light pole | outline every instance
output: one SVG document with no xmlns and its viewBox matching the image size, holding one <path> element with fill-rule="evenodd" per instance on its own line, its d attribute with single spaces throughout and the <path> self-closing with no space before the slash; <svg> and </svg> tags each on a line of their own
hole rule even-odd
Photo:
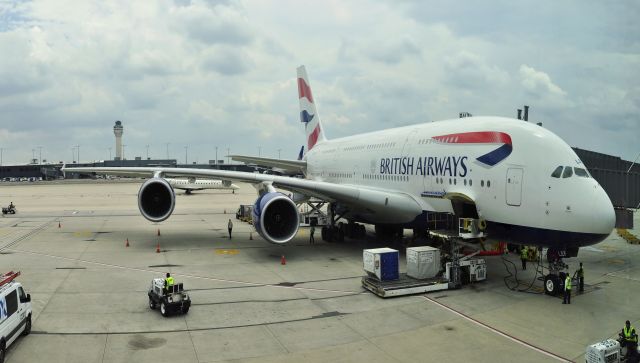
<svg viewBox="0 0 640 363">
<path fill-rule="evenodd" d="M 72 154 L 72 163 L 75 163 L 75 147 L 73 147 L 71 148 Z"/>
<path fill-rule="evenodd" d="M 260 158 L 261 156 L 261 146 L 258 146 L 259 156 Z"/>
<path fill-rule="evenodd" d="M 227 151 L 227 164 L 230 164 L 230 149 L 228 146 Z"/>
<path fill-rule="evenodd" d="M 39 163 L 42 164 L 42 146 L 38 146 L 39 152 Z"/>
<path fill-rule="evenodd" d="M 169 147 L 170 143 L 165 143 L 166 145 L 166 149 L 167 159 L 169 159 Z"/>
<path fill-rule="evenodd" d="M 147 143 L 146 148 L 146 155 L 148 161 L 149 159 L 149 146 Z"/>
<path fill-rule="evenodd" d="M 218 148 L 216 145 L 215 150 L 215 165 L 219 164 L 218 163 Z"/>
<path fill-rule="evenodd" d="M 78 163 L 80 163 L 80 156 L 79 152 L 80 148 L 80 145 L 76 145 L 77 151 L 77 155 Z"/>
<path fill-rule="evenodd" d="M 188 157 L 187 159 L 188 153 L 188 146 L 184 146 L 185 150 L 185 164 L 188 164 Z"/>
</svg>

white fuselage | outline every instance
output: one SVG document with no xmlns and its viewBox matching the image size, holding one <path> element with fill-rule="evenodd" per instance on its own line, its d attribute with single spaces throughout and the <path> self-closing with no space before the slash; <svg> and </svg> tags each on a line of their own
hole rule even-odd
<svg viewBox="0 0 640 363">
<path fill-rule="evenodd" d="M 453 213 L 451 200 L 440 197 L 444 195 L 462 194 L 474 201 L 479 216 L 490 222 L 507 225 L 557 231 L 602 234 L 610 234 L 615 218 L 611 201 L 597 181 L 587 175 L 555 178 L 551 176 L 558 166 L 584 169 L 585 167 L 571 147 L 550 131 L 525 121 L 495 117 L 471 117 L 397 128 L 326 141 L 318 144 L 307 153 L 307 179 L 353 185 L 361 185 L 409 194 L 428 212 Z M 457 137 L 447 139 L 445 135 L 456 135 L 489 132 L 504 134 L 510 137 L 512 149 L 505 158 L 491 166 L 476 159 L 502 146 L 501 142 L 458 142 Z M 379 211 L 368 213 L 365 209 L 355 213 L 370 223 L 385 223 L 395 217 Z"/>
</svg>

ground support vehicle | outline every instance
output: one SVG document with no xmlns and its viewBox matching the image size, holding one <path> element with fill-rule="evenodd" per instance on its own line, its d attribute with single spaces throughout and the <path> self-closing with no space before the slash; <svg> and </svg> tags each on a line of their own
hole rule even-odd
<svg viewBox="0 0 640 363">
<path fill-rule="evenodd" d="M 168 288 L 164 288 L 165 279 L 161 278 L 153 278 L 150 288 L 148 292 L 149 304 L 150 309 L 154 310 L 159 306 L 161 314 L 165 317 L 175 313 L 187 314 L 191 304 L 190 296 L 183 290 L 183 283 L 178 283 Z"/>
<path fill-rule="evenodd" d="M 7 208 L 3 207 L 2 210 L 2 214 L 6 215 L 7 214 L 15 214 L 17 211 L 15 207 L 16 206 L 9 205 L 11 206 L 5 207 Z"/>
<path fill-rule="evenodd" d="M 31 331 L 31 319 L 32 315 L 31 296 L 25 292 L 21 284 L 13 280 L 20 275 L 20 273 L 11 271 L 0 276 L 0 363 L 4 362 L 4 358 L 8 347 L 21 335 L 28 335 Z"/>
</svg>

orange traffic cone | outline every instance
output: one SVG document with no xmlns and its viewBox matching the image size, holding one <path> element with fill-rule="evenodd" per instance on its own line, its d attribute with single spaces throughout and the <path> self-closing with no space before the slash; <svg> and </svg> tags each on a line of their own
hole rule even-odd
<svg viewBox="0 0 640 363">
<path fill-rule="evenodd" d="M 160 253 L 161 251 L 160 250 L 160 246 L 159 241 L 157 244 L 156 253 Z"/>
<path fill-rule="evenodd" d="M 281 258 L 281 265 L 286 265 L 286 260 L 284 255 L 282 255 Z"/>
<path fill-rule="evenodd" d="M 157 236 L 158 236 L 162 235 L 160 233 L 159 227 L 157 231 Z"/>
<path fill-rule="evenodd" d="M 125 247 L 129 247 L 130 246 L 128 238 L 127 237 Z"/>
<path fill-rule="evenodd" d="M 249 240 L 253 240 L 252 236 L 252 232 L 250 232 L 250 236 Z"/>
</svg>

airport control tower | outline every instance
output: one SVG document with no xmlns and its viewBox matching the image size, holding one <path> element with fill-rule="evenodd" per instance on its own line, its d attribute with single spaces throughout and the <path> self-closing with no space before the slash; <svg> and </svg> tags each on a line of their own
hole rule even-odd
<svg viewBox="0 0 640 363">
<path fill-rule="evenodd" d="M 115 149 L 116 155 L 115 160 L 122 160 L 123 149 L 122 148 L 122 141 L 123 129 L 122 122 L 120 121 L 116 121 L 114 126 L 113 128 L 114 134 L 116 138 L 116 144 Z"/>
</svg>

